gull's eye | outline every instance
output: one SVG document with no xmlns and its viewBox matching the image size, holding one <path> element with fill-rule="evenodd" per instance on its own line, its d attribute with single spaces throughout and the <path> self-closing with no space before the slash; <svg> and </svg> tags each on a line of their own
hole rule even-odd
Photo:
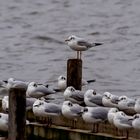
<svg viewBox="0 0 140 140">
<path fill-rule="evenodd" d="M 88 112 L 88 108 L 84 108 L 83 112 Z"/>
<path fill-rule="evenodd" d="M 64 80 L 66 80 L 66 78 L 64 77 L 61 78 Z"/>
<path fill-rule="evenodd" d="M 71 40 L 74 40 L 75 38 L 73 36 L 69 39 Z"/>
<path fill-rule="evenodd" d="M 37 87 L 37 84 L 35 83 L 32 85 L 35 87 Z"/>
<path fill-rule="evenodd" d="M 96 95 L 96 93 L 97 92 L 93 91 L 93 95 Z"/>
<path fill-rule="evenodd" d="M 74 92 L 75 91 L 74 88 L 71 88 L 71 91 Z"/>
<path fill-rule="evenodd" d="M 121 115 L 124 116 L 126 115 L 122 112 Z"/>
<path fill-rule="evenodd" d="M 69 101 L 68 106 L 72 106 L 72 103 L 70 102 Z"/>
</svg>

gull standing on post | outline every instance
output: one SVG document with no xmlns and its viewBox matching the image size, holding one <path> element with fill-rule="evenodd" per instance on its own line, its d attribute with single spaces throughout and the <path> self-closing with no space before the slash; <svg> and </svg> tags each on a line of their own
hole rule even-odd
<svg viewBox="0 0 140 140">
<path fill-rule="evenodd" d="M 77 59 L 81 59 L 81 55 L 82 51 L 85 51 L 89 49 L 90 48 L 100 45 L 102 45 L 102 43 L 90 43 L 85 40 L 82 38 L 78 37 L 74 35 L 69 36 L 65 41 L 66 43 L 67 41 L 68 46 L 73 50 L 77 51 Z"/>
</svg>

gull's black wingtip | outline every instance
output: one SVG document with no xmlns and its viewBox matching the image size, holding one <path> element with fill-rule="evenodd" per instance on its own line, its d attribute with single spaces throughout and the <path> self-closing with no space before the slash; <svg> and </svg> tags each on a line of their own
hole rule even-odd
<svg viewBox="0 0 140 140">
<path fill-rule="evenodd" d="M 87 80 L 88 83 L 96 82 L 96 79 L 92 79 L 94 80 Z"/>
<path fill-rule="evenodd" d="M 95 46 L 103 45 L 103 43 L 95 43 Z"/>
</svg>

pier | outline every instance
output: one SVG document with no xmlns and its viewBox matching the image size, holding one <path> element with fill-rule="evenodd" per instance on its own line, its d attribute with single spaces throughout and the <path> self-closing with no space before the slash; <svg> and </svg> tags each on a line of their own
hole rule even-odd
<svg viewBox="0 0 140 140">
<path fill-rule="evenodd" d="M 46 139 L 53 140 L 66 140 L 64 139 L 71 140 L 114 140 L 121 140 L 126 139 L 126 131 L 120 131 L 116 129 L 117 128 L 111 125 L 107 122 L 99 124 L 99 132 L 97 133 L 92 133 L 91 131 L 93 126 L 94 125 L 85 123 L 82 119 L 79 119 L 76 123 L 76 127 L 74 128 L 72 128 L 72 120 L 67 119 L 62 116 L 58 117 L 52 117 L 52 125 L 50 126 L 47 125 L 47 117 L 38 117 L 34 116 L 33 112 L 31 110 L 27 112 L 26 113 L 26 119 L 30 121 L 30 125 L 26 125 L 26 137 L 28 140 L 32 138 L 32 139 L 37 140 L 37 139 L 46 140 Z M 139 140 L 140 138 L 140 132 L 133 129 L 132 129 L 130 130 L 129 131 L 129 136 L 128 140 Z M 0 140 L 7 140 L 7 138 L 5 138 L 2 136 Z M 0 132 L 0 134 L 5 134 L 2 132 Z M 0 107 L 1 105 L 1 99 L 0 101 Z"/>
<path fill-rule="evenodd" d="M 124 131 L 119 130 L 114 126 L 110 124 L 106 121 L 99 124 L 97 133 L 92 133 L 93 124 L 89 124 L 84 122 L 82 118 L 78 118 L 76 122 L 75 123 L 75 127 L 73 127 L 73 120 L 68 119 L 63 116 L 64 115 L 56 116 L 52 116 L 51 119 L 51 124 L 52 125 L 48 124 L 48 117 L 38 117 L 33 114 L 32 110 L 27 111 L 25 110 L 26 102 L 26 90 L 21 88 L 11 88 L 9 91 L 9 105 L 10 103 L 9 112 L 9 123 L 8 136 L 8 140 L 23 140 L 27 139 L 28 140 L 32 139 L 37 140 L 35 139 L 48 140 L 66 140 L 64 139 L 71 140 L 118 140 L 127 139 L 126 137 L 126 133 L 125 129 Z M 72 60 L 68 60 L 67 67 L 67 86 L 72 86 L 79 90 L 83 89 L 82 88 L 82 60 L 74 59 L 70 59 Z M 129 135 L 128 139 L 131 140 L 136 140 L 140 139 L 140 134 L 138 130 L 131 129 L 128 131 Z M 29 124 L 27 126 L 25 120 L 29 120 Z M 0 101 L 0 108 L 1 106 L 1 99 Z M 2 113 L 2 108 L 1 111 Z M 7 139 L 6 137 L 5 140 Z"/>
</svg>

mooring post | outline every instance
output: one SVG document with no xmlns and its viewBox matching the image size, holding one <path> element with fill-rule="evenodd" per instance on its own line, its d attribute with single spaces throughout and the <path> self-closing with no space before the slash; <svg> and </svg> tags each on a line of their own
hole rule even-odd
<svg viewBox="0 0 140 140">
<path fill-rule="evenodd" d="M 26 90 L 22 88 L 11 88 L 9 91 L 9 121 L 8 140 L 25 140 L 26 136 L 25 135 L 26 119 Z"/>
<path fill-rule="evenodd" d="M 73 86 L 75 89 L 80 90 L 81 90 L 82 84 L 82 60 L 80 59 L 69 59 L 67 62 L 67 88 L 69 86 Z"/>
</svg>

